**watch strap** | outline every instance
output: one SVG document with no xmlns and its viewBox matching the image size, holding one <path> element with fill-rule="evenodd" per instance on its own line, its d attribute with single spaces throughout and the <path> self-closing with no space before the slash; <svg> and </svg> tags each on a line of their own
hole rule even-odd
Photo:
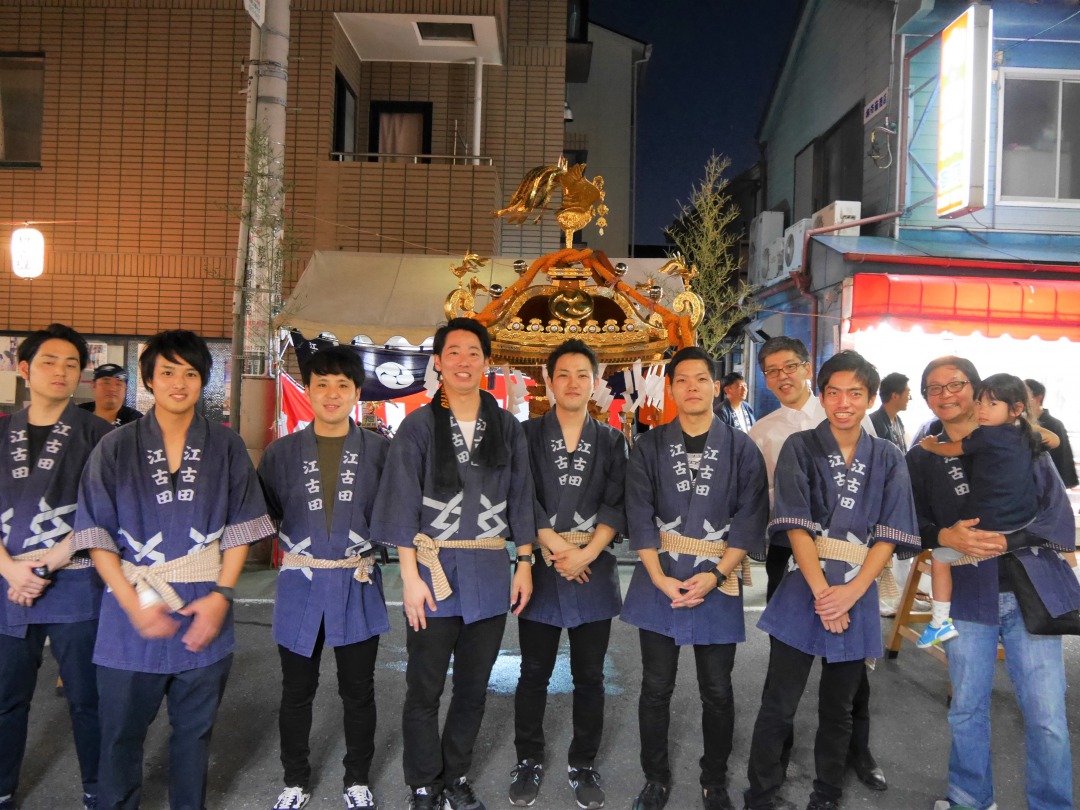
<svg viewBox="0 0 1080 810">
<path fill-rule="evenodd" d="M 210 589 L 212 593 L 217 593 L 221 595 L 231 604 L 234 600 L 234 588 L 222 586 L 216 584 Z"/>
</svg>

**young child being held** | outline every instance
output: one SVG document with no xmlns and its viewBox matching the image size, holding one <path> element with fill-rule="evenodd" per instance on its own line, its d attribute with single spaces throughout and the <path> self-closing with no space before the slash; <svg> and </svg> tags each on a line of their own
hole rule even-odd
<svg viewBox="0 0 1080 810">
<path fill-rule="evenodd" d="M 1055 435 L 1031 424 L 1029 393 L 1023 380 L 1010 374 L 995 374 L 984 380 L 975 390 L 978 427 L 960 441 L 941 441 L 930 435 L 919 442 L 923 449 L 942 457 L 972 456 L 968 477 L 971 491 L 968 505 L 979 529 L 1008 535 L 1024 528 L 1034 519 L 1038 506 L 1033 460 L 1044 450 L 1044 443 L 1057 442 Z M 932 620 L 916 644 L 921 648 L 937 645 L 956 637 L 958 633 L 949 615 L 952 589 L 951 564 L 963 555 L 955 549 L 940 547 L 933 550 L 932 571 Z"/>
</svg>

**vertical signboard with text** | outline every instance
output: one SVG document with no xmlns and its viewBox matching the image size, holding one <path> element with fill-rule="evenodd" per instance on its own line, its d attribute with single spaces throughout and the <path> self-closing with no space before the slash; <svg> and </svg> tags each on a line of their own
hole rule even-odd
<svg viewBox="0 0 1080 810">
<path fill-rule="evenodd" d="M 937 192 L 937 216 L 942 217 L 957 217 L 985 207 L 988 191 L 989 128 L 992 43 L 992 10 L 986 5 L 972 6 L 942 32 L 938 103 L 939 107 Z"/>
</svg>

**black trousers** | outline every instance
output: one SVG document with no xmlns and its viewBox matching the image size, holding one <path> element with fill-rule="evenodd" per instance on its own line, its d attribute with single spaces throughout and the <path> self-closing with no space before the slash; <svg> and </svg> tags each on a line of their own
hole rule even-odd
<svg viewBox="0 0 1080 810">
<path fill-rule="evenodd" d="M 593 767 L 602 738 L 604 715 L 604 661 L 610 639 L 611 619 L 584 624 L 567 630 L 570 647 L 570 665 L 573 682 L 573 736 L 569 750 L 568 763 L 572 768 Z M 545 751 L 543 725 L 549 682 L 556 662 L 562 627 L 519 618 L 519 636 L 522 658 L 519 682 L 515 694 L 515 743 L 518 761 L 529 758 L 543 762 Z"/>
<path fill-rule="evenodd" d="M 427 629 L 417 630 L 407 628 L 406 696 L 402 713 L 403 745 L 403 766 L 405 781 L 412 788 L 427 786 L 439 793 L 445 785 L 467 774 L 471 766 L 473 747 L 483 718 L 489 677 L 498 653 L 506 622 L 506 613 L 467 625 L 461 617 L 427 618 Z M 453 691 L 442 734 L 439 730 L 439 707 L 452 654 L 454 662 Z"/>
<path fill-rule="evenodd" d="M 782 760 L 785 740 L 790 736 L 797 708 L 807 681 L 814 657 L 772 638 L 766 688 L 753 732 L 748 767 L 749 788 L 745 795 L 745 806 L 751 810 L 772 810 L 775 796 L 784 779 Z M 818 727 L 815 742 L 816 777 L 813 784 L 813 797 L 838 802 L 842 793 L 842 784 L 852 730 L 852 703 L 865 667 L 864 660 L 860 660 L 836 663 L 823 662 L 819 688 Z"/>
<path fill-rule="evenodd" d="M 641 694 L 639 700 L 639 727 L 641 742 L 640 763 L 646 779 L 670 785 L 672 780 L 668 751 L 671 698 L 675 687 L 680 649 L 670 637 L 647 630 L 639 630 L 643 674 Z M 734 703 L 731 677 L 736 651 L 736 644 L 693 645 L 702 710 L 702 728 L 704 752 L 700 760 L 700 785 L 709 788 L 725 788 L 727 783 L 727 764 L 732 748 L 734 717 Z"/>
<path fill-rule="evenodd" d="M 369 784 L 369 772 L 374 753 L 374 739 L 377 715 L 374 688 L 374 670 L 380 637 L 376 635 L 364 641 L 333 648 L 337 666 L 338 692 L 343 704 L 343 719 L 346 751 L 343 759 L 345 788 L 357 784 Z M 281 756 L 285 786 L 311 787 L 311 776 L 309 739 L 312 722 L 312 705 L 318 688 L 321 656 L 325 641 L 325 631 L 321 626 L 311 657 L 302 656 L 279 645 L 282 674 L 282 693 L 279 717 Z"/>
<path fill-rule="evenodd" d="M 860 686 L 854 700 L 852 716 L 853 724 L 850 749 L 853 754 L 869 753 L 870 723 L 869 705 L 870 701 L 870 685 L 867 673 L 864 669 Z M 766 560 L 767 584 L 766 602 L 770 601 L 787 569 L 788 562 L 794 553 L 789 548 L 775 544 L 770 544 Z M 785 770 L 794 741 L 792 736 L 785 745 L 784 758 Z"/>
<path fill-rule="evenodd" d="M 50 640 L 53 653 L 58 662 L 71 719 L 76 753 L 80 768 L 83 793 L 98 796 L 98 765 L 100 754 L 100 734 L 98 714 L 97 668 L 92 662 L 98 623 L 95 619 L 82 622 L 28 625 L 25 639 L 0 634 L 0 797 L 16 793 L 27 737 L 29 712 L 34 693 L 46 638 Z M 6 583 L 0 582 L 0 598 L 6 599 Z"/>
<path fill-rule="evenodd" d="M 100 791 L 99 800 L 102 810 L 139 810 L 143 775 L 143 748 L 147 731 L 158 713 L 162 700 L 167 698 L 167 708 L 171 729 L 169 744 L 169 805 L 172 810 L 205 810 L 210 741 L 217 710 L 224 692 L 233 658 L 232 654 L 213 664 L 174 674 L 157 674 L 98 667 L 99 708 L 101 732 Z"/>
</svg>

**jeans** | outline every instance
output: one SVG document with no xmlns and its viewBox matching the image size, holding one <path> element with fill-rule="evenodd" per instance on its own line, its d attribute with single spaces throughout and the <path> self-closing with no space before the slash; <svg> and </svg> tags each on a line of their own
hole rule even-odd
<svg viewBox="0 0 1080 810">
<path fill-rule="evenodd" d="M 1026 791 L 1029 810 L 1070 810 L 1073 806 L 1073 767 L 1065 709 L 1066 683 L 1061 636 L 1035 636 L 1026 632 L 1014 593 L 999 593 L 999 625 L 992 626 L 966 621 L 955 620 L 959 636 L 947 644 L 953 698 L 948 717 L 952 735 L 949 769 L 948 799 L 954 803 L 985 809 L 994 803 L 990 729 L 990 708 L 999 633 L 1005 646 L 1005 662 L 1025 722 Z"/>
<path fill-rule="evenodd" d="M 374 671 L 379 639 L 377 635 L 363 641 L 333 648 L 337 665 L 338 692 L 342 700 L 345 743 L 346 752 L 343 759 L 345 788 L 355 784 L 369 784 L 369 772 L 374 753 L 374 739 L 377 715 L 374 686 Z M 300 786 L 307 790 L 311 787 L 311 776 L 309 739 L 312 723 L 312 705 L 318 688 L 321 655 L 325 641 L 325 628 L 320 628 L 311 657 L 301 655 L 279 646 L 282 674 L 282 693 L 279 717 L 281 756 L 285 786 Z"/>
<path fill-rule="evenodd" d="M 98 667 L 102 748 L 99 803 L 102 810 L 137 810 L 140 805 L 143 770 L 143 748 L 147 732 L 165 697 L 171 727 L 169 763 L 169 803 L 171 810 L 205 810 L 205 802 L 211 733 L 232 663 L 232 654 L 208 666 L 173 674 L 157 674 Z"/>
<path fill-rule="evenodd" d="M 601 741 L 604 718 L 604 661 L 610 637 L 611 619 L 584 624 L 567 630 L 570 646 L 570 664 L 573 681 L 573 738 L 569 749 L 568 765 L 575 768 L 593 767 Z M 562 628 L 525 619 L 519 619 L 519 636 L 522 656 L 521 673 L 515 695 L 515 744 L 518 761 L 529 758 L 544 762 L 545 744 L 543 725 L 549 681 L 555 665 Z"/>
<path fill-rule="evenodd" d="M 403 770 L 406 784 L 413 788 L 427 786 L 437 793 L 446 785 L 467 774 L 471 766 L 473 747 L 483 719 L 489 677 L 498 653 L 506 621 L 506 613 L 468 624 L 460 617 L 427 618 L 427 628 L 419 630 L 407 629 L 406 695 L 402 712 L 403 746 Z M 452 654 L 454 659 L 453 690 L 441 738 L 439 731 L 439 707 Z"/>
<path fill-rule="evenodd" d="M 640 763 L 646 779 L 670 785 L 672 780 L 668 751 L 668 737 L 670 721 L 670 704 L 675 685 L 680 649 L 670 637 L 641 628 L 639 632 L 643 669 L 641 694 L 639 699 Z M 731 752 L 734 722 L 734 703 L 731 677 L 736 651 L 736 644 L 693 645 L 702 710 L 702 726 L 704 753 L 700 760 L 700 785 L 709 788 L 725 788 L 727 783 L 727 763 Z"/>
<path fill-rule="evenodd" d="M 50 639 L 53 654 L 57 659 L 71 718 L 75 745 L 82 781 L 83 793 L 98 795 L 98 764 L 100 745 L 96 668 L 92 661 L 98 623 L 96 619 L 82 622 L 28 625 L 25 639 L 0 634 L 0 796 L 14 795 L 26 747 L 29 711 L 43 654 L 46 637 Z"/>
<path fill-rule="evenodd" d="M 745 795 L 745 807 L 755 810 L 773 808 L 776 794 L 784 780 L 783 762 L 785 741 L 789 738 L 797 709 L 815 658 L 772 637 L 766 688 L 753 732 L 748 765 L 749 788 Z M 864 660 L 830 663 L 823 661 L 819 687 L 818 724 L 814 750 L 816 774 L 812 797 L 839 803 L 852 729 L 852 703 L 865 669 Z"/>
</svg>

